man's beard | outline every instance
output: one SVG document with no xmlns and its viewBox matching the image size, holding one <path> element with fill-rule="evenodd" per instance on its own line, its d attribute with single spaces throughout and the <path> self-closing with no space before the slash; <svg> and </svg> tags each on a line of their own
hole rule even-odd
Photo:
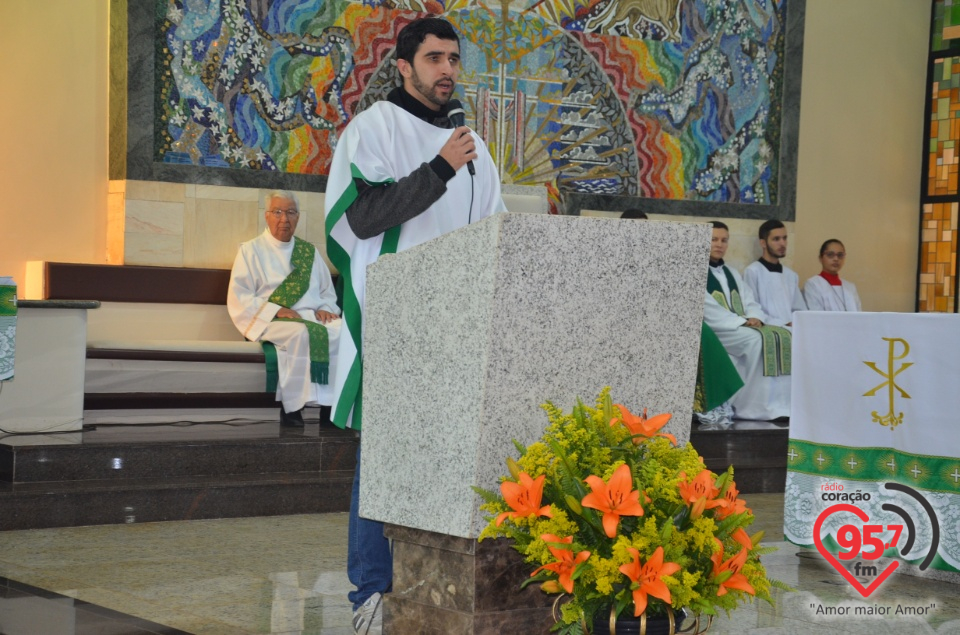
<svg viewBox="0 0 960 635">
<path fill-rule="evenodd" d="M 429 101 L 434 104 L 441 107 L 447 104 L 452 97 L 456 84 L 451 80 L 451 87 L 450 96 L 444 97 L 437 94 L 436 85 L 432 86 L 428 86 L 421 81 L 416 71 L 411 65 L 412 72 L 410 80 L 413 86 L 417 91 Z"/>
</svg>

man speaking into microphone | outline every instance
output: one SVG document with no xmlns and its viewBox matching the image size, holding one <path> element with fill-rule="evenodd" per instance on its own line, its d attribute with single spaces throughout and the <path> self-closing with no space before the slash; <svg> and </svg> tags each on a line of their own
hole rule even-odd
<svg viewBox="0 0 960 635">
<path fill-rule="evenodd" d="M 361 429 L 378 423 L 364 420 L 361 410 L 362 360 L 361 344 L 366 268 L 382 254 L 403 251 L 505 209 L 500 192 L 500 175 L 483 141 L 464 124 L 461 103 L 453 99 L 461 62 L 459 38 L 449 21 L 432 17 L 412 21 L 398 33 L 395 58 L 403 84 L 353 119 L 337 141 L 326 190 L 326 227 L 328 255 L 341 274 L 343 323 L 335 378 L 332 420 L 340 426 Z M 392 582 L 392 559 L 382 524 L 357 516 L 361 456 L 358 450 L 349 522 L 348 575 L 357 589 L 348 595 L 354 607 L 353 625 L 357 634 L 373 635 L 381 633 L 381 600 Z"/>
</svg>

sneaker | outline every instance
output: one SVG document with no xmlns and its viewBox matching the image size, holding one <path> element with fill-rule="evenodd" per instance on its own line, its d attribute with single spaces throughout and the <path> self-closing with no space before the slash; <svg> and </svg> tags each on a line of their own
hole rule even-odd
<svg viewBox="0 0 960 635">
<path fill-rule="evenodd" d="M 382 595 L 379 593 L 373 593 L 359 608 L 354 611 L 353 615 L 352 624 L 356 635 L 382 635 Z"/>
</svg>

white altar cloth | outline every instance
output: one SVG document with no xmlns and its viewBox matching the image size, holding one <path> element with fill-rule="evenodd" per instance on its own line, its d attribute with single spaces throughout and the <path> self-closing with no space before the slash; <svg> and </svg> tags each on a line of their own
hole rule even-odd
<svg viewBox="0 0 960 635">
<path fill-rule="evenodd" d="M 904 524 L 897 514 L 881 508 L 885 503 L 899 507 L 916 521 L 916 542 L 903 561 L 921 564 L 932 545 L 932 524 L 921 502 L 904 493 L 886 488 L 884 483 L 899 483 L 915 490 L 932 505 L 939 524 L 939 544 L 930 569 L 951 572 L 960 571 L 960 435 L 958 429 L 960 410 L 960 315 L 871 313 L 798 312 L 794 324 L 792 402 L 785 497 L 784 537 L 799 546 L 814 547 L 813 526 L 822 510 L 844 501 L 868 512 L 872 524 Z M 842 512 L 828 516 L 820 533 L 823 544 L 831 544 L 843 524 L 856 523 L 853 514 Z M 900 558 L 898 550 L 906 544 L 905 537 L 883 555 Z M 892 530 L 878 534 L 885 543 L 892 542 Z"/>
</svg>

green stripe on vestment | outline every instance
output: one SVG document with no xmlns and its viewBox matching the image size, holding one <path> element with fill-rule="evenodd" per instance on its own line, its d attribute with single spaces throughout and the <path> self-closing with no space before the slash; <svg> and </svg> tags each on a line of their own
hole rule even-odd
<svg viewBox="0 0 960 635">
<path fill-rule="evenodd" d="M 350 206 L 359 196 L 354 179 L 360 179 L 373 186 L 383 186 L 395 182 L 392 178 L 381 182 L 372 182 L 367 180 L 355 164 L 351 164 L 351 174 L 353 178 L 343 193 L 331 209 L 326 221 L 327 253 L 343 280 L 341 301 L 342 317 L 353 341 L 357 354 L 350 367 L 337 402 L 334 406 L 332 421 L 341 428 L 345 428 L 351 412 L 353 413 L 351 427 L 358 430 L 362 428 L 362 344 L 361 340 L 362 318 L 362 308 L 356 294 L 352 278 L 350 253 L 332 236 L 332 231 Z M 399 240 L 401 225 L 385 231 L 379 255 L 395 253 Z"/>
<path fill-rule="evenodd" d="M 294 246 L 291 258 L 292 271 L 269 297 L 268 302 L 290 309 L 300 300 L 309 289 L 316 250 L 313 244 L 294 236 Z M 311 382 L 319 384 L 327 384 L 329 380 L 329 334 L 323 325 L 300 318 L 281 318 L 275 317 L 272 321 L 298 322 L 303 324 L 308 331 L 311 375 Z M 278 359 L 274 343 L 261 341 L 267 368 L 266 392 L 276 392 L 279 376 Z"/>
<path fill-rule="evenodd" d="M 728 303 L 722 287 L 720 283 L 714 275 L 708 274 L 707 279 L 707 291 L 717 302 L 727 310 L 733 312 L 744 318 L 745 313 L 740 293 L 734 278 L 726 266 L 722 266 L 727 281 L 730 293 L 732 308 Z"/>
<path fill-rule="evenodd" d="M 712 329 L 703 322 L 701 328 L 700 352 L 694 403 L 694 412 L 708 412 L 729 400 L 744 384 L 724 347 Z"/>
</svg>

